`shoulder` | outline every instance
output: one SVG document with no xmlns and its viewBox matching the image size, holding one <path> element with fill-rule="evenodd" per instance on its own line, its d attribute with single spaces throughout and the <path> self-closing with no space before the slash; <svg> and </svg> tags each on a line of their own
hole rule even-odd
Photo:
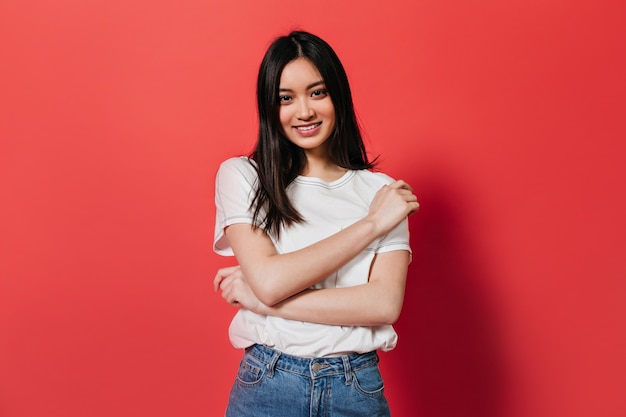
<svg viewBox="0 0 626 417">
<path fill-rule="evenodd" d="M 252 159 L 244 156 L 230 158 L 222 162 L 219 167 L 217 173 L 218 178 L 239 178 L 247 180 L 248 182 L 252 182 L 257 178 L 256 165 Z"/>
<path fill-rule="evenodd" d="M 367 184 L 371 184 L 371 186 L 379 188 L 385 185 L 393 183 L 395 179 L 388 175 L 384 173 L 380 172 L 375 172 L 368 170 L 356 170 L 356 176 Z"/>
<path fill-rule="evenodd" d="M 251 158 L 244 156 L 240 156 L 227 159 L 221 163 L 219 167 L 219 171 L 227 170 L 250 171 L 255 171 L 256 163 Z"/>
</svg>

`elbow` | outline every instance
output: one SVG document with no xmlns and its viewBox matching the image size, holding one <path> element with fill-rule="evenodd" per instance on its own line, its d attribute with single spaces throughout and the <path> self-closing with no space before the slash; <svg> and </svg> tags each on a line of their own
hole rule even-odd
<svg viewBox="0 0 626 417">
<path fill-rule="evenodd" d="M 396 323 L 400 316 L 400 312 L 390 312 L 392 313 L 387 313 L 381 316 L 379 319 L 380 322 L 379 325 L 392 325 Z"/>
<path fill-rule="evenodd" d="M 396 323 L 400 316 L 402 308 L 402 304 L 394 303 L 392 302 L 381 308 L 378 315 L 376 319 L 377 325 L 392 325 Z"/>
<path fill-rule="evenodd" d="M 394 315 L 389 317 L 388 322 L 389 325 L 392 325 L 396 323 L 400 317 L 401 309 L 399 309 Z"/>
<path fill-rule="evenodd" d="M 272 307 L 284 300 L 284 299 L 277 297 L 276 294 L 275 294 L 270 291 L 264 291 L 262 290 L 258 292 L 260 293 L 255 293 L 260 302 L 269 307 Z"/>
<path fill-rule="evenodd" d="M 361 325 L 374 326 L 392 325 L 396 323 L 400 316 L 403 305 L 404 291 L 397 291 L 393 288 L 385 287 L 375 287 L 374 283 L 371 283 L 366 285 L 373 290 L 368 293 L 367 301 L 360 306 L 366 309 L 367 313 L 361 317 L 366 320 Z"/>
<path fill-rule="evenodd" d="M 282 295 L 278 290 L 267 283 L 263 285 L 254 284 L 260 282 L 251 278 L 248 283 L 252 291 L 258 300 L 265 305 L 269 307 L 274 306 L 279 303 L 285 299 Z"/>
</svg>

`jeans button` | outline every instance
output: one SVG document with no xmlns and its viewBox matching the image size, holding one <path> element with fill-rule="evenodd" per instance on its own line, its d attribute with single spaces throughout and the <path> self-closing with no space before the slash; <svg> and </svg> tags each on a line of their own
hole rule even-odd
<svg viewBox="0 0 626 417">
<path fill-rule="evenodd" d="M 312 368 L 313 372 L 317 373 L 318 371 L 319 373 L 320 368 L 320 364 L 316 362 L 312 364 Z"/>
</svg>

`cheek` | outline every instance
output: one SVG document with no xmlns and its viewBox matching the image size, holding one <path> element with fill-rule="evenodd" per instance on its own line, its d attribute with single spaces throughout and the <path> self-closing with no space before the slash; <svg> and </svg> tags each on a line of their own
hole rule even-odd
<svg viewBox="0 0 626 417">
<path fill-rule="evenodd" d="M 331 119 L 333 126 L 334 126 L 336 118 L 335 112 L 334 110 L 334 106 L 331 104 L 328 108 L 326 114 L 329 119 Z"/>
<path fill-rule="evenodd" d="M 280 122 L 283 127 L 287 126 L 290 124 L 291 116 L 287 110 L 286 108 L 281 106 L 279 109 L 279 118 Z"/>
</svg>

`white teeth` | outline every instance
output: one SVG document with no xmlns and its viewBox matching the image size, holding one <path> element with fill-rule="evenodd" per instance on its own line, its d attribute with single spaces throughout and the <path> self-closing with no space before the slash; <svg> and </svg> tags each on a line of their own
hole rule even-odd
<svg viewBox="0 0 626 417">
<path fill-rule="evenodd" d="M 316 123 L 316 124 L 308 126 L 296 127 L 297 130 L 306 131 L 311 130 L 319 126 L 322 123 Z"/>
</svg>

